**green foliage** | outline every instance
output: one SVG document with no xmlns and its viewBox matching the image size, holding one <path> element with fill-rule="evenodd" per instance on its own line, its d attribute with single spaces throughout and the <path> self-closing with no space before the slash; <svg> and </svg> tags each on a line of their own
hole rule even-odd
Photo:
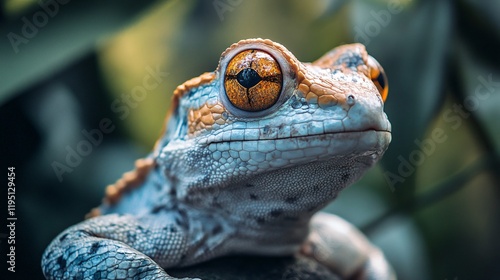
<svg viewBox="0 0 500 280">
<path fill-rule="evenodd" d="M 103 166 L 103 160 L 96 159 L 95 155 L 109 153 L 114 145 L 95 147 L 96 153 L 88 157 L 86 166 L 67 175 L 69 183 L 53 183 L 55 176 L 49 165 L 58 156 L 46 143 L 51 139 L 60 139 L 62 154 L 71 139 L 81 137 L 81 128 L 73 124 L 63 128 L 72 137 L 53 136 L 47 128 L 28 134 L 55 111 L 68 122 L 72 119 L 62 114 L 68 110 L 88 132 L 103 118 L 109 117 L 118 128 L 103 140 L 127 144 L 129 138 L 144 150 L 150 149 L 159 134 L 173 90 L 185 80 L 215 69 L 221 52 L 232 43 L 250 37 L 269 38 L 284 45 L 302 61 L 312 61 L 335 46 L 356 41 L 363 43 L 384 68 L 389 79 L 389 94 L 385 109 L 393 127 L 393 141 L 381 164 L 356 186 L 342 195 L 331 209 L 361 221 L 359 225 L 374 236 L 381 231 L 397 230 L 403 223 L 391 223 L 391 218 L 400 217 L 415 225 L 413 232 L 423 240 L 424 253 L 419 253 L 431 270 L 431 279 L 488 279 L 500 277 L 494 264 L 499 262 L 500 210 L 500 158 L 500 109 L 500 32 L 499 1 L 446 0 L 314 1 L 286 0 L 266 1 L 224 0 L 202 1 L 107 1 L 51 0 L 52 5 L 35 3 L 17 11 L 9 0 L 0 19 L 0 64 L 0 104 L 2 112 L 11 112 L 2 124 L 16 124 L 20 132 L 15 139 L 23 147 L 14 158 L 37 172 L 26 185 L 43 186 L 26 195 L 21 204 L 35 229 L 50 228 L 38 234 L 37 253 L 41 251 L 54 234 L 81 217 L 81 211 L 65 211 L 73 201 L 85 200 L 85 208 L 95 206 L 95 198 L 104 186 L 125 170 L 109 164 L 105 173 L 109 175 L 98 182 L 79 179 L 90 166 Z M 168 74 L 138 102 L 129 105 L 127 117 L 113 110 L 113 102 L 123 102 L 152 70 L 156 68 Z M 55 110 L 43 107 L 56 101 L 41 102 L 43 95 L 39 90 L 48 85 L 72 85 L 70 93 L 75 95 L 76 88 L 85 93 L 85 98 L 76 96 L 74 105 Z M 359 189 L 369 193 L 367 201 L 380 201 L 377 211 L 364 208 L 363 199 Z M 404 280 L 420 273 L 402 265 L 396 268 Z M 96 70 L 83 62 L 89 56 L 96 56 Z M 54 220 L 50 226 L 38 216 L 40 212 Z M 35 254 L 27 263 L 38 267 L 39 256 Z M 47 198 L 47 194 L 65 193 L 65 198 Z M 409 249 L 417 239 L 410 239 L 402 246 Z M 415 252 L 397 251 L 400 258 Z M 94 193 L 83 199 L 79 197 L 93 189 Z M 123 150 L 130 156 L 136 154 L 128 148 Z M 69 203 L 54 204 L 62 199 Z M 24 257 L 32 252 L 26 249 Z M 3 146 L 12 147 L 11 141 Z"/>
</svg>

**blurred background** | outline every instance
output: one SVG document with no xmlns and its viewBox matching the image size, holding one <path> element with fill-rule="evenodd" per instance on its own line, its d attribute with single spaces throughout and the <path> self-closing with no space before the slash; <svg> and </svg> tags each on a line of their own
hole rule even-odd
<svg viewBox="0 0 500 280">
<path fill-rule="evenodd" d="M 7 208 L 7 167 L 15 166 L 16 200 L 16 274 L 8 273 L 6 263 L 8 229 L 3 226 L 0 230 L 0 262 L 2 279 L 42 279 L 40 261 L 43 250 L 54 237 L 65 228 L 82 220 L 89 209 L 99 204 L 105 187 L 133 167 L 134 160 L 147 154 L 158 136 L 175 87 L 190 78 L 215 69 L 221 52 L 237 40 L 255 37 L 269 38 L 286 46 L 301 62 L 313 61 L 335 46 L 356 41 L 365 44 L 369 53 L 379 61 L 387 73 L 390 89 L 385 109 L 393 127 L 393 140 L 383 160 L 360 181 L 346 191 L 326 210 L 342 216 L 363 230 L 386 254 L 401 279 L 500 279 L 500 203 L 500 54 L 500 1 L 445 0 L 441 1 L 424 0 L 286 1 L 212 0 L 208 1 L 56 0 L 2 0 L 0 4 L 0 158 L 3 170 L 2 207 Z M 146 87 L 143 80 L 153 77 L 156 85 Z"/>
</svg>

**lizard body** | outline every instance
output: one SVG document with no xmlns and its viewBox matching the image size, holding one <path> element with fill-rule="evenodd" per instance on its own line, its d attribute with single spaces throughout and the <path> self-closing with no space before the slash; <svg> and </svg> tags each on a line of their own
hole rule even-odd
<svg viewBox="0 0 500 280">
<path fill-rule="evenodd" d="M 336 216 L 317 212 L 336 197 L 341 190 L 355 181 L 382 156 L 390 141 L 390 124 L 382 108 L 387 94 L 387 80 L 378 62 L 366 53 L 364 46 L 355 44 L 335 48 L 313 63 L 301 63 L 282 45 L 264 39 L 248 39 L 234 44 L 222 53 L 218 68 L 186 82 L 175 90 L 172 107 L 166 122 L 166 126 L 150 157 L 136 161 L 136 170 L 127 173 L 114 185 L 108 186 L 104 203 L 92 212 L 89 219 L 64 231 L 49 246 L 42 257 L 42 268 L 47 279 L 173 279 L 163 269 L 192 265 L 221 256 L 234 254 L 289 255 L 300 252 L 317 260 L 346 278 L 357 276 L 361 279 L 394 279 L 391 269 L 380 251 L 369 243 L 355 228 Z"/>
</svg>

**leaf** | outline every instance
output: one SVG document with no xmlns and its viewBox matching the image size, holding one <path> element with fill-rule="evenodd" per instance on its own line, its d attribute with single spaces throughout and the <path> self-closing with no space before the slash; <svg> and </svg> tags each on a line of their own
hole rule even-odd
<svg viewBox="0 0 500 280">
<path fill-rule="evenodd" d="M 451 32 L 452 15 L 449 1 L 420 1 L 405 5 L 402 0 L 399 5 L 393 6 L 394 1 L 387 2 L 387 5 L 374 5 L 364 1 L 356 1 L 353 17 L 354 38 L 366 45 L 369 53 L 377 59 L 384 68 L 389 80 L 389 94 L 385 109 L 392 124 L 392 132 L 393 140 L 383 160 L 386 171 L 398 176 L 402 180 L 388 184 L 391 188 L 409 193 L 413 192 L 414 186 L 411 182 L 416 168 L 411 162 L 407 172 L 400 172 L 405 169 L 402 162 L 409 161 L 410 152 L 419 149 L 414 140 L 421 140 L 426 129 L 438 110 L 444 98 L 443 83 L 446 72 L 446 62 Z M 400 188 L 402 183 L 411 186 L 407 188 Z"/>
<path fill-rule="evenodd" d="M 93 49 L 98 39 L 104 38 L 123 27 L 132 20 L 134 16 L 155 1 L 139 1 L 127 0 L 99 1 L 95 0 L 79 1 L 46 1 L 46 6 L 40 3 L 23 15 L 9 22 L 3 21 L 0 27 L 0 33 L 3 37 L 0 41 L 0 105 L 14 94 L 39 82 L 60 70 Z"/>
</svg>

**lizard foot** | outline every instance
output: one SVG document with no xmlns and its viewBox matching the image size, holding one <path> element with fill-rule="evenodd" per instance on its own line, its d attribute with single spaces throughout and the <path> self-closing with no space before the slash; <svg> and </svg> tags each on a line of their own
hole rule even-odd
<svg viewBox="0 0 500 280">
<path fill-rule="evenodd" d="M 171 234 L 169 240 L 164 240 L 161 247 L 151 238 L 160 234 L 159 230 L 145 230 L 145 222 L 130 216 L 107 215 L 87 220 L 68 229 L 59 235 L 50 245 L 44 253 L 42 260 L 42 268 L 46 279 L 146 279 L 150 280 L 157 279 L 166 279 L 170 280 L 179 279 L 170 276 L 150 257 L 167 262 L 177 261 L 182 257 L 171 252 L 182 253 L 182 237 Z M 191 278 L 181 278 L 185 280 L 195 280 Z M 141 252 L 147 252 L 147 255 Z M 169 232 L 173 232 L 170 228 Z"/>
<path fill-rule="evenodd" d="M 364 280 L 396 280 L 395 275 L 391 267 L 380 250 L 372 245 L 362 233 L 353 226 L 344 220 L 336 216 L 325 213 L 317 213 L 312 219 L 310 225 L 311 229 L 306 241 L 301 248 L 301 253 L 314 259 L 327 266 L 335 272 L 342 275 L 343 279 Z"/>
</svg>

